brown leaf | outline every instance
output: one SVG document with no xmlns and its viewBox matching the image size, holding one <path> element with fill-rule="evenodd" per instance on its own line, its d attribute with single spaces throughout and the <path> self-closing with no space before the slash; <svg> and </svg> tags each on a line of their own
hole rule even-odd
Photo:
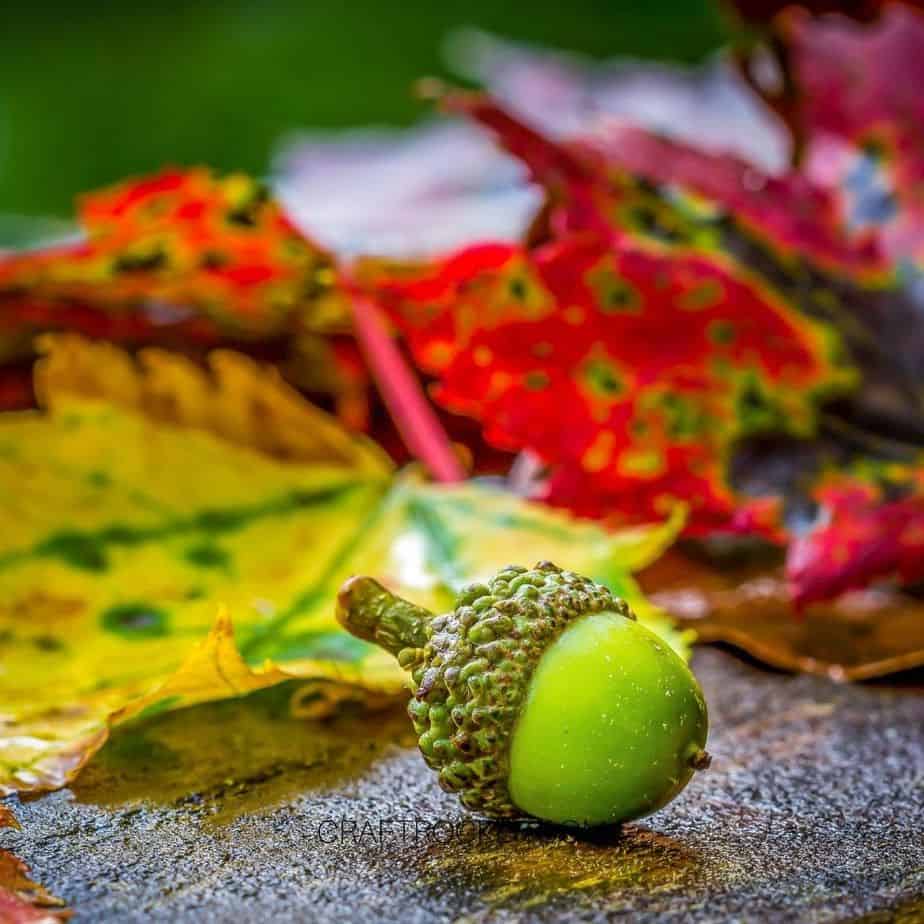
<svg viewBox="0 0 924 924">
<path fill-rule="evenodd" d="M 694 628 L 701 642 L 728 642 L 773 667 L 825 676 L 840 681 L 869 679 L 924 665 L 924 601 L 888 588 L 871 588 L 807 607 L 804 612 L 796 615 L 789 600 L 782 567 L 774 563 L 728 564 L 717 565 L 674 551 L 660 559 L 639 577 L 651 600 L 683 627 Z"/>
<path fill-rule="evenodd" d="M 4 828 L 7 827 L 17 829 L 21 827 L 11 808 L 1 803 L 0 804 L 0 828 Z"/>
</svg>

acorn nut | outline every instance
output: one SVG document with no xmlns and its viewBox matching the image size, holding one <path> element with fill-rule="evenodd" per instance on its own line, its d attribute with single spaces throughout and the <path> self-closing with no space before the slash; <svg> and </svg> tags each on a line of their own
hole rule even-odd
<svg viewBox="0 0 924 924">
<path fill-rule="evenodd" d="M 664 806 L 684 788 L 695 770 L 706 768 L 707 710 L 700 687 L 685 663 L 660 637 L 638 623 L 626 602 L 590 579 L 542 561 L 531 570 L 510 565 L 485 584 L 474 584 L 461 591 L 454 611 L 439 616 L 393 595 L 371 577 L 355 577 L 342 586 L 337 617 L 347 630 L 390 651 L 411 674 L 413 695 L 408 707 L 426 763 L 437 772 L 443 789 L 457 794 L 467 809 L 495 818 L 533 817 L 559 824 L 585 826 L 617 823 L 645 816 Z"/>
</svg>

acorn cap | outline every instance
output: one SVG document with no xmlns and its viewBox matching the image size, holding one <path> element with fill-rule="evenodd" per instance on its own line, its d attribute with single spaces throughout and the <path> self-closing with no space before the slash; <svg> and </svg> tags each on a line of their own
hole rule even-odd
<svg viewBox="0 0 924 924">
<path fill-rule="evenodd" d="M 437 772 L 442 789 L 458 794 L 466 808 L 494 817 L 522 817 L 525 813 L 513 804 L 508 788 L 510 742 L 535 669 L 542 655 L 570 623 L 587 614 L 608 611 L 636 619 L 626 602 L 595 581 L 543 561 L 531 569 L 508 565 L 485 584 L 473 584 L 461 591 L 453 612 L 437 616 L 393 595 L 371 578 L 354 578 L 342 587 L 337 617 L 350 633 L 378 644 L 395 654 L 413 678 L 414 692 L 408 708 L 425 762 Z"/>
</svg>

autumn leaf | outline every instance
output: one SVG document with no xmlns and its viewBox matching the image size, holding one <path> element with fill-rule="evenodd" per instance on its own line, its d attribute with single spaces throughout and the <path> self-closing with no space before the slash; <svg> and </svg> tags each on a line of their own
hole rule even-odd
<svg viewBox="0 0 924 924">
<path fill-rule="evenodd" d="M 924 473 L 918 467 L 910 472 L 900 471 L 898 490 L 889 498 L 888 482 L 852 479 L 843 475 L 830 477 L 816 493 L 828 516 L 826 522 L 802 536 L 795 537 L 790 545 L 786 571 L 794 602 L 799 606 L 828 598 L 844 591 L 866 587 L 874 579 L 884 574 L 896 574 L 910 585 L 924 572 Z"/>
<path fill-rule="evenodd" d="M 333 617 L 338 586 L 353 573 L 372 573 L 404 595 L 436 610 L 448 608 L 458 587 L 512 561 L 548 558 L 604 580 L 682 648 L 688 643 L 644 600 L 630 576 L 670 543 L 680 526 L 682 510 L 660 526 L 617 535 L 481 484 L 430 486 L 411 471 L 395 479 L 388 461 L 370 441 L 346 434 L 334 420 L 303 401 L 273 373 L 236 354 L 218 352 L 207 370 L 177 356 L 151 350 L 134 359 L 111 345 L 64 337 L 46 342 L 47 356 L 38 367 L 36 389 L 45 409 L 0 417 L 0 497 L 15 526 L 0 545 L 0 622 L 4 670 L 0 676 L 0 791 L 54 788 L 67 782 L 104 742 L 111 725 L 185 705 L 240 694 L 294 677 L 321 683 L 335 701 L 342 686 L 385 697 L 399 694 L 405 679 L 390 657 L 342 632 Z"/>
<path fill-rule="evenodd" d="M 826 431 L 816 447 L 786 464 L 785 453 L 773 452 L 761 466 L 765 472 L 775 467 L 791 485 L 796 480 L 811 482 L 805 463 L 815 474 L 814 500 L 819 512 L 809 530 L 798 534 L 791 545 L 787 571 L 795 599 L 802 603 L 839 593 L 891 574 L 910 584 L 924 576 L 920 544 L 924 434 L 924 328 L 920 321 L 919 277 L 924 253 L 924 216 L 920 193 L 924 171 L 924 135 L 919 87 L 924 57 L 924 22 L 919 3 L 865 4 L 873 22 L 860 26 L 841 15 L 813 17 L 795 6 L 777 16 L 770 25 L 771 41 L 757 53 L 776 52 L 781 71 L 780 87 L 792 97 L 782 102 L 772 89 L 755 84 L 787 119 L 800 152 L 800 175 L 835 204 L 844 228 L 855 237 L 869 239 L 892 268 L 892 282 L 886 288 L 863 289 L 850 299 L 840 286 L 832 289 L 849 312 L 839 325 L 862 372 L 863 386 L 846 407 L 839 407 L 823 426 Z M 839 6 L 838 13 L 858 12 Z"/>
<path fill-rule="evenodd" d="M 856 589 L 833 600 L 803 601 L 800 610 L 795 610 L 780 557 L 737 556 L 737 560 L 711 560 L 698 550 L 674 550 L 664 555 L 643 572 L 640 579 L 652 602 L 663 608 L 678 625 L 696 632 L 699 641 L 727 643 L 776 668 L 813 674 L 841 682 L 866 680 L 924 666 L 924 606 L 919 596 L 890 587 Z"/>
<path fill-rule="evenodd" d="M 924 75 L 921 52 L 924 47 L 924 14 L 919 3 L 876 3 L 878 18 L 860 25 L 843 15 L 814 16 L 795 6 L 780 13 L 771 23 L 773 46 L 782 52 L 782 82 L 792 91 L 784 113 L 802 149 L 802 171 L 806 179 L 838 199 L 849 228 L 874 230 L 880 248 L 892 261 L 911 261 L 920 267 L 924 258 L 924 215 L 919 190 L 924 174 L 924 108 L 918 90 Z M 772 106 L 777 100 L 769 90 L 765 93 Z"/>
<path fill-rule="evenodd" d="M 91 193 L 81 198 L 78 217 L 83 234 L 77 239 L 0 256 L 0 361 L 31 359 L 33 336 L 44 331 L 65 330 L 130 346 L 157 345 L 195 354 L 220 344 L 262 351 L 266 358 L 277 359 L 287 377 L 302 388 L 334 395 L 342 404 L 343 417 L 353 426 L 365 425 L 367 379 L 351 345 L 329 335 L 349 330 L 347 305 L 339 290 L 332 255 L 299 231 L 262 184 L 242 174 L 221 176 L 204 168 L 170 169 Z M 21 375 L 0 391 L 0 409 L 24 405 Z"/>
<path fill-rule="evenodd" d="M 747 436 L 776 428 L 797 436 L 813 435 L 820 398 L 850 387 L 853 372 L 838 359 L 836 338 L 829 329 L 788 309 L 786 298 L 724 252 L 714 214 L 680 206 L 651 186 L 620 173 L 612 183 L 598 159 L 542 139 L 479 97 L 464 97 L 464 104 L 503 134 L 512 151 L 523 151 L 551 189 L 550 239 L 528 248 L 497 244 L 475 247 L 420 268 L 371 266 L 367 272 L 421 366 L 440 380 L 434 397 L 450 409 L 482 420 L 488 440 L 509 449 L 529 448 L 553 468 L 546 497 L 583 514 L 643 521 L 661 513 L 672 497 L 690 503 L 689 530 L 770 528 L 775 512 L 762 502 L 747 504 L 730 486 L 727 466 L 732 446 Z M 605 227 L 610 214 L 626 223 Z"/>
<path fill-rule="evenodd" d="M 7 257 L 0 261 L 0 292 L 15 303 L 22 297 L 66 309 L 81 304 L 118 316 L 135 315 L 138 325 L 165 326 L 191 317 L 204 336 L 212 329 L 260 335 L 291 328 L 293 314 L 316 310 L 335 282 L 331 256 L 306 239 L 291 223 L 262 185 L 239 173 L 220 178 L 204 168 L 168 171 L 86 195 L 81 201 L 79 217 L 85 239 Z"/>
<path fill-rule="evenodd" d="M 850 230 L 838 198 L 797 172 L 772 178 L 729 156 L 706 154 L 633 128 L 610 129 L 563 143 L 547 139 L 481 94 L 449 92 L 443 104 L 488 126 L 547 190 L 548 205 L 524 246 L 484 244 L 420 266 L 367 264 L 366 275 L 423 368 L 438 377 L 434 396 L 452 410 L 481 420 L 488 440 L 507 449 L 532 451 L 551 468 L 544 497 L 571 510 L 620 522 L 649 518 L 672 498 L 690 502 L 689 533 L 756 532 L 777 540 L 804 527 L 804 511 L 825 502 L 819 485 L 832 468 L 875 485 L 913 493 L 921 451 L 912 438 L 903 446 L 902 435 L 920 427 L 920 349 L 914 305 L 875 235 Z M 770 441 L 785 454 L 768 451 L 762 472 L 744 463 Z M 825 584 L 827 594 L 851 587 L 850 566 Z M 898 459 L 907 474 L 902 484 L 896 475 Z M 865 579 L 891 573 L 884 567 Z M 778 478 L 764 477 L 773 464 Z"/>
<path fill-rule="evenodd" d="M 70 917 L 71 912 L 63 908 L 64 903 L 30 878 L 28 868 L 23 861 L 8 851 L 0 849 L 0 919 L 7 924 L 58 924 Z"/>
</svg>

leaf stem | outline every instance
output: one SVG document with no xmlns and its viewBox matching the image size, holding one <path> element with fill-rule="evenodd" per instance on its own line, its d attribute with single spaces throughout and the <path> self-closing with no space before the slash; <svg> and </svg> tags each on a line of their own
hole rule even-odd
<svg viewBox="0 0 924 924">
<path fill-rule="evenodd" d="M 466 474 L 439 419 L 424 394 L 419 383 L 390 336 L 378 307 L 371 298 L 351 286 L 349 291 L 356 337 L 384 401 L 401 436 L 411 453 L 427 467 L 435 481 L 451 483 L 465 480 Z"/>
</svg>

